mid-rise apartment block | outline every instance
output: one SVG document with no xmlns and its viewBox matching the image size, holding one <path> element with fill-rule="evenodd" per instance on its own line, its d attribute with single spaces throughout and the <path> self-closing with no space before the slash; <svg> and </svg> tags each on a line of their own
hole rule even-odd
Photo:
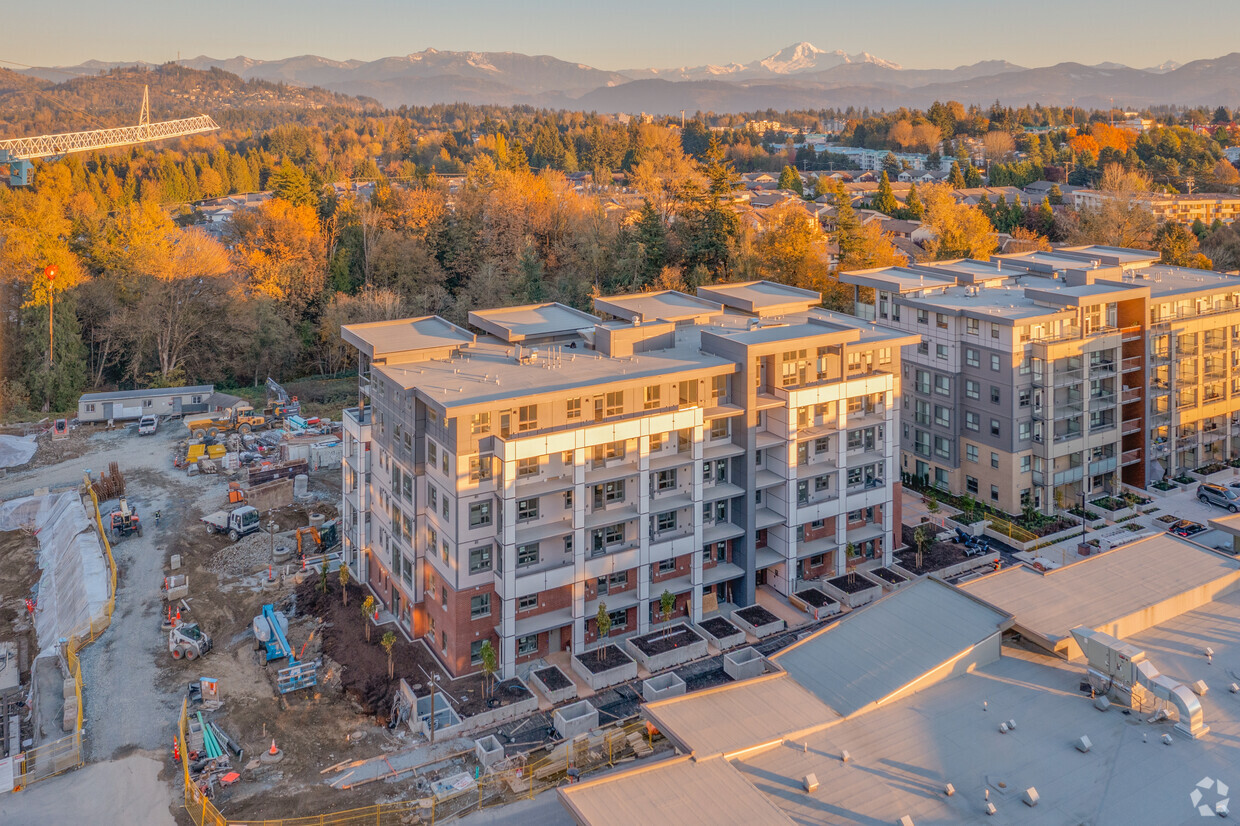
<svg viewBox="0 0 1240 826">
<path fill-rule="evenodd" d="M 916 337 L 819 309 L 820 294 L 764 282 L 703 286 L 696 297 L 671 291 L 596 298 L 594 316 L 555 303 L 470 312 L 468 331 L 435 316 L 346 326 L 341 335 L 358 353 L 360 406 L 345 411 L 344 512 L 346 553 L 355 570 L 407 634 L 424 639 L 454 675 L 477 669 L 483 640 L 492 640 L 505 676 L 558 650 L 580 653 L 599 642 L 595 618 L 605 603 L 614 637 L 652 629 L 663 592 L 675 594 L 675 617 L 696 621 L 727 605 L 749 605 L 764 584 L 785 594 L 809 580 L 890 562 L 900 529 L 896 431 L 901 348 Z"/>
<path fill-rule="evenodd" d="M 1170 222 L 1190 225 L 1199 220 L 1207 226 L 1217 221 L 1231 225 L 1240 215 L 1240 196 L 1218 193 L 1176 194 L 1149 193 L 1123 197 L 1149 210 L 1158 222 Z M 1071 193 L 1072 204 L 1076 209 L 1097 208 L 1107 200 L 1116 196 L 1109 193 L 1091 189 L 1080 189 Z"/>
<path fill-rule="evenodd" d="M 1141 488 L 1164 477 L 1240 455 L 1240 277 L 1162 265 L 1157 252 L 1092 246 L 991 257 L 991 261 L 959 260 L 855 272 L 840 277 L 857 288 L 859 316 L 901 332 L 919 334 L 921 341 L 905 347 L 900 469 L 906 476 L 1017 514 L 1029 503 L 1046 512 L 1080 503 L 1080 496 L 1119 492 L 1122 483 Z"/>
</svg>

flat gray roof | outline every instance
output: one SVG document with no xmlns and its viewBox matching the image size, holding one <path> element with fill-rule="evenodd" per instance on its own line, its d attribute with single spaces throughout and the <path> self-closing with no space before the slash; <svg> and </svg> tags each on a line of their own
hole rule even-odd
<svg viewBox="0 0 1240 826">
<path fill-rule="evenodd" d="M 975 259 L 958 259 L 942 261 L 917 263 L 916 267 L 958 274 L 965 274 L 971 277 L 970 282 L 982 279 L 1014 277 L 1026 275 L 1027 271 L 1019 268 L 1004 267 L 1002 260 L 987 262 Z"/>
<path fill-rule="evenodd" d="M 1011 626 L 1012 617 L 938 580 L 923 577 L 789 647 L 771 658 L 827 705 L 845 717 L 878 704 L 919 677 Z"/>
<path fill-rule="evenodd" d="M 345 341 L 363 350 L 371 359 L 383 358 L 388 354 L 411 353 L 421 350 L 448 348 L 474 342 L 475 336 L 436 315 L 413 318 L 348 325 L 341 327 L 341 334 Z"/>
<path fill-rule="evenodd" d="M 570 334 L 578 331 L 591 329 L 601 319 L 556 302 L 474 311 L 468 313 L 469 323 L 509 343 L 521 342 L 531 338 L 544 338 Z"/>
<path fill-rule="evenodd" d="M 708 301 L 673 290 L 610 296 L 595 299 L 595 309 L 629 321 L 652 321 L 657 320 L 674 321 L 694 320 L 724 312 L 721 303 Z"/>
<path fill-rule="evenodd" d="M 1125 634 L 1114 626 L 1118 621 L 1173 598 L 1213 584 L 1228 585 L 1240 580 L 1240 562 L 1165 532 L 1089 557 L 1061 568 L 1040 572 L 1026 565 L 1015 566 L 962 584 L 961 589 L 1013 615 L 1017 626 L 1057 646 L 1070 639 L 1071 628 L 1083 626 L 1120 637 Z M 1185 610 L 1196 606 L 1186 601 Z"/>
<path fill-rule="evenodd" d="M 1161 253 L 1154 251 L 1116 247 L 1104 245 L 1086 245 L 1082 246 L 1073 246 L 1060 248 L 1059 252 L 1080 254 L 1090 257 L 1097 257 L 1108 258 L 1121 265 L 1145 262 L 1155 262 L 1161 260 Z"/>
<path fill-rule="evenodd" d="M 903 293 L 931 289 L 945 288 L 956 284 L 956 278 L 949 274 L 931 274 L 906 267 L 895 266 L 853 271 L 839 274 L 839 280 L 843 283 L 872 287 L 886 291 Z"/>
<path fill-rule="evenodd" d="M 1240 276 L 1210 271 L 1156 264 L 1147 268 L 1135 271 L 1125 277 L 1124 284 L 1138 287 L 1149 287 L 1152 299 L 1206 292 L 1216 292 L 1220 290 L 1240 290 Z"/>
<path fill-rule="evenodd" d="M 700 758 L 721 754 L 728 755 L 826 725 L 839 719 L 839 715 L 786 673 L 779 672 L 644 705 L 645 715 L 655 722 L 658 728 Z"/>
<path fill-rule="evenodd" d="M 822 302 L 821 293 L 767 281 L 736 282 L 698 287 L 698 295 L 709 300 L 716 300 L 725 306 L 745 312 L 759 315 L 788 313 L 807 309 Z"/>
<path fill-rule="evenodd" d="M 902 302 L 906 306 L 945 310 L 1009 324 L 1013 321 L 1043 317 L 1051 317 L 1064 313 L 1065 308 L 1048 306 L 1035 300 L 1025 293 L 1025 285 L 1005 285 L 981 287 L 972 295 L 965 286 L 950 287 L 945 291 L 923 296 L 904 296 Z"/>
<path fill-rule="evenodd" d="M 214 385 L 201 385 L 199 386 L 108 391 L 84 394 L 79 398 L 79 403 L 95 403 L 116 400 L 155 398 L 167 396 L 192 395 L 208 395 L 214 392 Z"/>
</svg>

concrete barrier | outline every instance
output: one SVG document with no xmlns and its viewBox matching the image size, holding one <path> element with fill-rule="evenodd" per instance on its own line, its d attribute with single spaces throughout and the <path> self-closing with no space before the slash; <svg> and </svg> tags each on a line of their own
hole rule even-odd
<svg viewBox="0 0 1240 826">
<path fill-rule="evenodd" d="M 661 675 L 643 681 L 642 688 L 643 698 L 647 703 L 682 695 L 686 693 L 686 682 L 674 672 L 668 672 Z"/>
<path fill-rule="evenodd" d="M 530 683 L 554 705 L 558 705 L 579 696 L 576 684 L 556 666 L 552 665 L 531 673 L 530 678 Z M 538 674 L 549 671 L 553 671 L 560 675 L 568 683 L 567 687 L 552 690 Z"/>
</svg>

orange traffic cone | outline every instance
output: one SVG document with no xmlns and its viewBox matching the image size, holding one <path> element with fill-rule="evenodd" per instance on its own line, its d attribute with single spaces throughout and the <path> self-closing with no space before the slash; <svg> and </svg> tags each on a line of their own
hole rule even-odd
<svg viewBox="0 0 1240 826">
<path fill-rule="evenodd" d="M 175 621 L 178 626 L 181 622 L 181 612 L 179 608 L 178 609 L 176 613 L 175 620 Z"/>
<path fill-rule="evenodd" d="M 268 753 L 273 756 L 278 754 L 279 752 L 275 742 L 274 737 L 272 741 L 271 747 Z"/>
<path fill-rule="evenodd" d="M 171 604 L 167 608 L 167 620 L 169 625 L 173 624 L 172 623 L 172 613 Z"/>
<path fill-rule="evenodd" d="M 179 738 L 174 737 L 173 749 L 173 753 L 174 761 L 179 762 L 181 758 L 179 748 Z"/>
</svg>

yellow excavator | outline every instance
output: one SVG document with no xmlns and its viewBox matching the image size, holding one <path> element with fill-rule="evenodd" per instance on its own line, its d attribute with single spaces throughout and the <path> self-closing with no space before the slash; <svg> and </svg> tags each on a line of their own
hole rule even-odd
<svg viewBox="0 0 1240 826">
<path fill-rule="evenodd" d="M 254 408 L 246 402 L 239 402 L 219 415 L 201 416 L 187 418 L 184 422 L 194 438 L 201 439 L 205 437 L 214 438 L 221 434 L 236 431 L 243 434 L 266 427 L 268 421 L 266 416 L 254 413 Z"/>
</svg>

